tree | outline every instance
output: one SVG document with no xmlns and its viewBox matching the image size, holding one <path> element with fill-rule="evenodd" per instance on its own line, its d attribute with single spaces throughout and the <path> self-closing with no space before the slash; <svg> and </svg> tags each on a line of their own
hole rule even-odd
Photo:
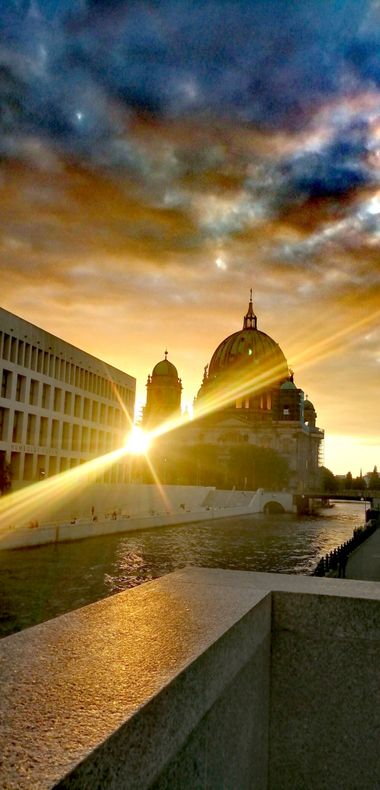
<svg viewBox="0 0 380 790">
<path fill-rule="evenodd" d="M 345 490 L 351 490 L 353 487 L 353 482 L 352 473 L 350 472 L 349 471 L 346 475 L 344 482 L 344 486 Z"/>
<path fill-rule="evenodd" d="M 380 490 L 380 476 L 377 469 L 377 466 L 375 465 L 373 470 L 369 477 L 368 486 L 369 489 L 374 490 Z"/>
<path fill-rule="evenodd" d="M 319 469 L 320 478 L 320 482 L 322 491 L 329 492 L 337 492 L 339 488 L 339 482 L 336 478 L 332 471 L 327 468 L 323 466 Z"/>
</svg>

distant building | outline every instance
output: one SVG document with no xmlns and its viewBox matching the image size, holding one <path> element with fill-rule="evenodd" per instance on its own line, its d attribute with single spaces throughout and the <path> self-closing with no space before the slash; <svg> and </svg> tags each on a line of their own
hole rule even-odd
<svg viewBox="0 0 380 790">
<path fill-rule="evenodd" d="M 11 464 L 12 488 L 53 475 L 117 448 L 123 444 L 129 425 L 124 408 L 133 420 L 135 393 L 135 379 L 127 374 L 3 309 L 0 309 L 0 464 Z M 117 465 L 104 474 L 107 481 L 114 482 L 125 479 L 122 465 Z"/>
<path fill-rule="evenodd" d="M 319 460 L 324 433 L 316 424 L 316 413 L 313 405 L 296 385 L 281 348 L 271 337 L 257 328 L 257 318 L 253 312 L 252 295 L 241 329 L 220 342 L 205 370 L 202 383 L 194 403 L 194 419 L 183 428 L 162 440 L 161 446 L 165 461 L 163 473 L 166 482 L 183 482 L 216 485 L 220 487 L 255 488 L 258 481 L 265 479 L 264 465 L 284 468 L 278 476 L 279 482 L 282 474 L 288 488 L 299 491 L 318 486 Z M 172 382 L 163 377 L 157 402 L 152 380 L 148 380 L 149 414 L 158 413 L 160 403 L 170 401 L 174 377 Z M 271 479 L 270 467 L 266 479 Z M 173 366 L 178 383 L 177 369 Z M 175 408 L 180 409 L 178 399 Z M 177 389 L 177 399 L 181 392 Z M 158 454 L 155 462 L 159 464 Z"/>
</svg>

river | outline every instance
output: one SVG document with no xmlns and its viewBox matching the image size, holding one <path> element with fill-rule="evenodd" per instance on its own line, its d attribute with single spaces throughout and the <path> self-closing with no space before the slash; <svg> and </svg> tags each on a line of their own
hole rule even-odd
<svg viewBox="0 0 380 790">
<path fill-rule="evenodd" d="M 187 565 L 283 573 L 310 574 L 320 557 L 351 537 L 354 528 L 364 523 L 364 508 L 362 503 L 338 503 L 331 509 L 322 511 L 319 516 L 265 515 L 243 516 L 171 527 L 164 527 L 121 535 L 111 535 L 63 544 L 0 552 L 0 635 L 4 636 L 157 577 Z"/>
</svg>

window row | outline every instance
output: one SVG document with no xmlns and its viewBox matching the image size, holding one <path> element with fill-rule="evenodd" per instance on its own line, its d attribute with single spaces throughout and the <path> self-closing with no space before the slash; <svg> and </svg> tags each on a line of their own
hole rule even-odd
<svg viewBox="0 0 380 790">
<path fill-rule="evenodd" d="M 72 416 L 82 419 L 109 426 L 122 427 L 127 418 L 121 408 L 110 406 L 100 402 L 39 381 L 33 378 L 29 380 L 26 376 L 3 369 L 1 377 L 1 397 L 11 399 L 13 376 L 15 377 L 15 391 L 14 396 L 16 401 L 43 408 L 52 411 L 63 413 L 68 416 Z M 129 391 L 129 401 L 125 406 L 132 415 L 133 395 Z"/>
<path fill-rule="evenodd" d="M 19 452 L 12 452 L 10 461 L 12 480 L 14 482 L 21 479 L 27 481 L 38 480 L 42 480 L 48 477 L 75 467 L 84 462 L 76 458 L 72 458 L 41 455 L 36 455 L 28 453 L 23 454 Z M 99 481 L 110 482 L 127 482 L 129 473 L 127 467 L 119 464 L 116 464 L 109 469 L 104 474 L 99 477 Z"/>
<path fill-rule="evenodd" d="M 83 368 L 74 363 L 53 354 L 27 342 L 18 339 L 4 332 L 0 332 L 0 358 L 6 360 L 56 379 L 71 385 L 88 391 L 99 396 L 112 400 L 119 400 L 116 390 L 123 401 L 127 401 L 129 391 L 127 387 L 114 384 L 111 380 Z"/>
<path fill-rule="evenodd" d="M 13 414 L 13 420 L 10 426 L 11 413 L 9 409 L 0 407 L 0 441 L 19 443 L 71 450 L 78 452 L 105 452 L 120 446 L 120 433 L 113 433 L 94 429 L 74 423 L 63 422 L 45 417 L 38 417 L 34 414 L 27 414 L 16 410 Z"/>
</svg>

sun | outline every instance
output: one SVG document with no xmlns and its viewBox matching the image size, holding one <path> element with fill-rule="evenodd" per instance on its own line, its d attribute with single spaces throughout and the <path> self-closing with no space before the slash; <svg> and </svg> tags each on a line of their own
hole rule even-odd
<svg viewBox="0 0 380 790">
<path fill-rule="evenodd" d="M 147 453 L 151 444 L 151 439 L 148 433 L 144 432 L 141 428 L 134 426 L 131 432 L 127 435 L 126 439 L 125 446 L 126 451 L 130 454 L 137 455 L 142 455 Z"/>
</svg>

